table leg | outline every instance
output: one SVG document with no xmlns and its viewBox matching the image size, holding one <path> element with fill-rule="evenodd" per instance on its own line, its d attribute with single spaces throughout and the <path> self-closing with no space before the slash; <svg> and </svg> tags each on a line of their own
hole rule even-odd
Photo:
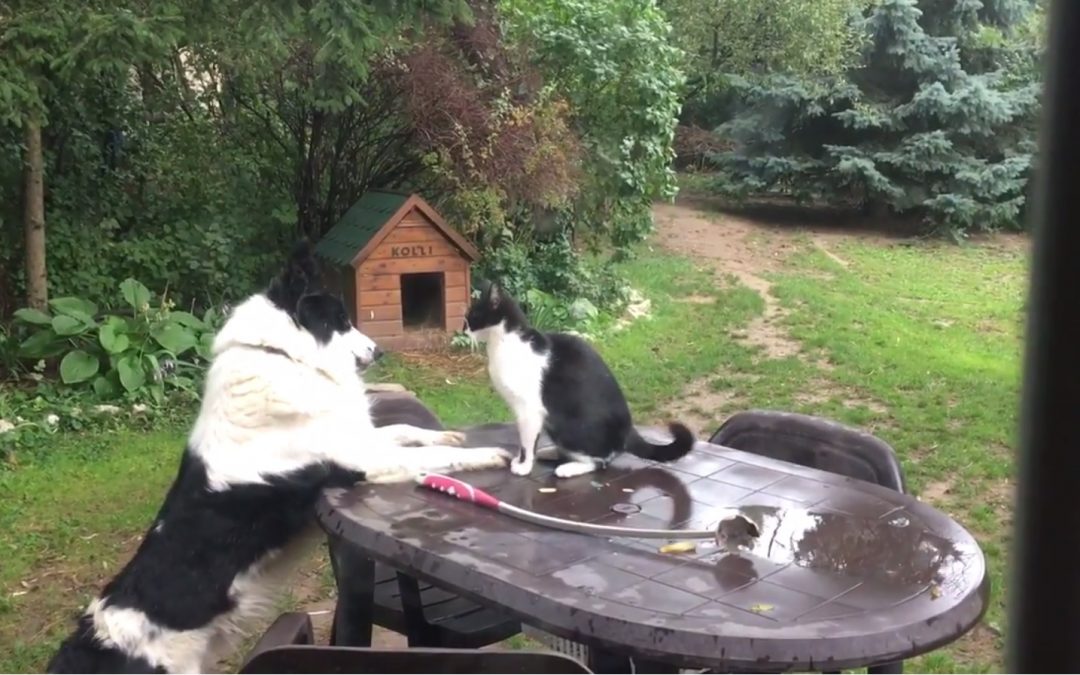
<svg viewBox="0 0 1080 675">
<path fill-rule="evenodd" d="M 337 588 L 337 600 L 335 607 L 330 639 L 330 644 L 334 646 L 370 647 L 372 638 L 375 574 L 375 563 L 363 550 L 340 538 L 331 536 L 328 540 L 332 567 Z"/>
<path fill-rule="evenodd" d="M 680 673 L 680 667 L 657 661 L 652 661 L 604 651 L 590 647 L 588 668 L 594 673 L 631 674 L 675 674 Z"/>
</svg>

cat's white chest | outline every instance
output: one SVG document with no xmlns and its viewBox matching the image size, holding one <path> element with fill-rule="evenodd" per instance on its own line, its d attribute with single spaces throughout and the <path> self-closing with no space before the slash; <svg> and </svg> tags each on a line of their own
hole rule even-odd
<svg viewBox="0 0 1080 675">
<path fill-rule="evenodd" d="M 488 370 L 494 387 L 509 405 L 516 410 L 520 405 L 532 406 L 540 405 L 543 373 L 547 366 L 548 358 L 546 354 L 539 354 L 534 351 L 529 343 L 512 334 L 502 336 L 496 343 L 489 344 L 488 355 Z"/>
</svg>

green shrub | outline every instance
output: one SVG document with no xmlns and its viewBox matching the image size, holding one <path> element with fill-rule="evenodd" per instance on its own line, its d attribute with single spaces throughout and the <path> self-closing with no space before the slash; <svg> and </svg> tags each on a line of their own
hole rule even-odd
<svg viewBox="0 0 1080 675">
<path fill-rule="evenodd" d="M 189 312 L 175 310 L 172 302 L 165 296 L 155 300 L 144 284 L 128 278 L 118 286 L 123 302 L 123 311 L 100 312 L 96 303 L 77 297 L 54 298 L 49 302 L 50 312 L 27 308 L 16 311 L 15 318 L 30 334 L 19 344 L 18 355 L 21 360 L 44 364 L 58 361 L 58 374 L 62 386 L 78 390 L 91 390 L 101 400 L 121 398 L 162 402 L 168 389 L 182 389 L 197 394 L 198 376 L 204 363 L 209 360 L 214 333 L 221 317 L 212 307 L 200 318 Z"/>
<path fill-rule="evenodd" d="M 508 236 L 481 261 L 474 276 L 475 281 L 496 280 L 516 298 L 523 300 L 532 291 L 541 290 L 568 306 L 583 299 L 605 313 L 619 312 L 626 305 L 628 287 L 609 261 L 585 255 L 574 247 L 567 232 L 564 231 L 550 238 L 528 241 Z"/>
</svg>

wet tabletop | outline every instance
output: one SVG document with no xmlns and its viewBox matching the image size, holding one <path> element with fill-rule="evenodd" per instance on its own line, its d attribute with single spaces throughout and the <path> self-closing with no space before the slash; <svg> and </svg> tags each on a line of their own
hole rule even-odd
<svg viewBox="0 0 1080 675">
<path fill-rule="evenodd" d="M 659 553 L 665 540 L 597 537 L 542 528 L 411 484 L 366 486 L 328 492 L 319 507 L 320 519 L 332 536 L 344 536 L 382 561 L 479 601 L 503 607 L 526 622 L 567 638 L 621 652 L 691 666 L 744 670 L 839 669 L 906 658 L 951 642 L 975 625 L 985 610 L 990 588 L 984 558 L 971 535 L 947 516 L 914 499 L 874 485 L 701 442 L 690 455 L 672 464 L 658 465 L 626 455 L 604 471 L 570 479 L 555 479 L 552 463 L 539 462 L 531 477 L 515 477 L 507 470 L 459 473 L 461 478 L 511 504 L 558 517 L 624 527 L 707 529 L 736 509 L 759 524 L 762 533 L 748 548 L 731 552 L 703 539 L 691 553 Z M 490 425 L 470 432 L 471 445 L 496 442 L 511 448 L 517 439 L 513 427 Z"/>
</svg>

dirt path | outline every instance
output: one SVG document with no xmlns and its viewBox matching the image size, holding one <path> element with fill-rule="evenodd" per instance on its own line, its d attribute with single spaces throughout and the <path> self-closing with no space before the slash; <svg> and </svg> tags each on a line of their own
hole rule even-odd
<svg viewBox="0 0 1080 675">
<path fill-rule="evenodd" d="M 728 286 L 737 283 L 758 293 L 764 301 L 764 311 L 734 337 L 748 345 L 759 348 L 764 359 L 782 359 L 800 355 L 802 346 L 788 335 L 782 324 L 786 312 L 772 292 L 772 284 L 765 276 L 780 270 L 785 259 L 801 246 L 800 235 L 793 230 L 774 227 L 748 219 L 708 210 L 706 205 L 687 199 L 681 199 L 674 204 L 656 204 L 653 211 L 657 229 L 656 241 L 664 248 L 702 262 L 712 269 L 719 285 Z M 740 408 L 745 402 L 736 392 L 716 390 L 710 383 L 718 374 L 711 374 L 688 384 L 682 393 L 665 407 L 665 415 L 682 420 L 699 434 L 708 435 L 714 431 L 715 415 Z M 704 302 L 712 299 L 693 296 L 680 299 L 686 302 Z"/>
<path fill-rule="evenodd" d="M 761 296 L 765 304 L 763 315 L 754 320 L 746 329 L 745 342 L 762 348 L 768 358 L 785 358 L 800 353 L 800 345 L 789 337 L 778 323 L 785 313 L 772 292 L 772 284 L 762 275 L 779 269 L 780 262 L 795 249 L 794 236 L 789 232 L 772 230 L 746 219 L 707 212 L 686 203 L 659 204 L 654 207 L 654 216 L 657 227 L 657 242 L 670 250 L 708 263 L 723 284 L 729 275 Z"/>
</svg>

